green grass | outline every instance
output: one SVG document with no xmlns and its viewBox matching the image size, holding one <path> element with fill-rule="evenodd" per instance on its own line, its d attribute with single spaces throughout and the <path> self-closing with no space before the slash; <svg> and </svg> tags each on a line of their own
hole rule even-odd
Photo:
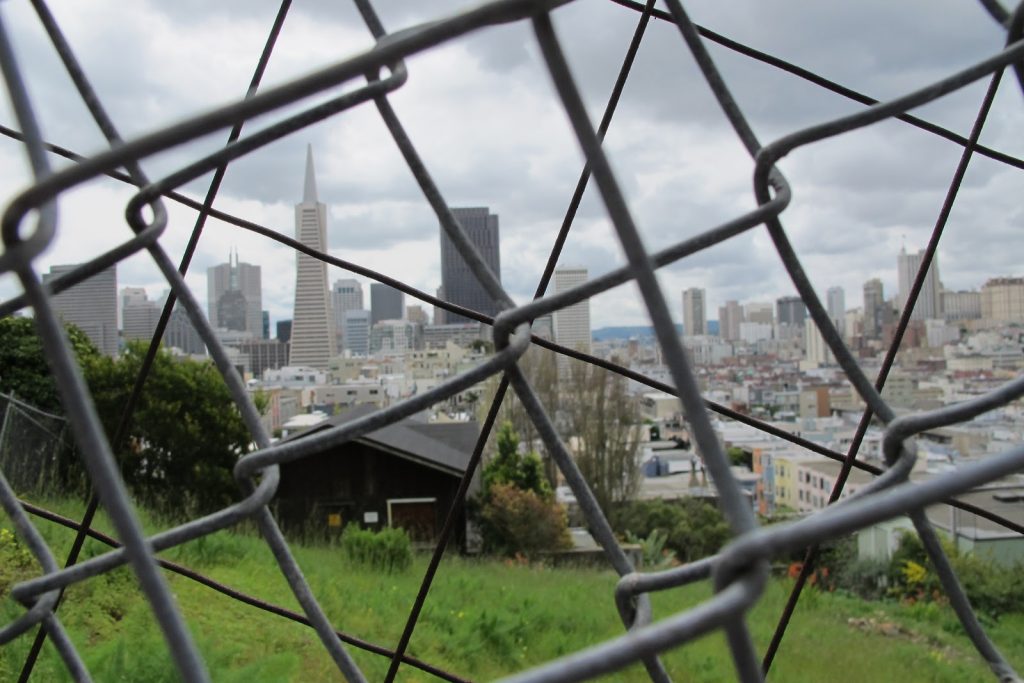
<svg viewBox="0 0 1024 683">
<path fill-rule="evenodd" d="M 410 645 L 410 654 L 467 678 L 487 681 L 619 635 L 622 631 L 611 597 L 616 578 L 610 571 L 553 569 L 451 557 L 442 565 Z M 993 678 L 961 632 L 948 607 L 875 603 L 809 589 L 801 601 L 772 670 L 772 681 L 989 681 Z M 244 605 L 177 575 L 166 575 L 216 681 L 272 682 L 339 680 L 339 675 L 311 629 Z M 74 585 L 60 614 L 97 681 L 177 681 L 155 623 L 129 572 L 124 569 Z M 292 546 L 313 589 L 333 623 L 349 633 L 391 648 L 397 641 L 427 562 L 419 556 L 409 571 L 387 575 L 347 564 L 337 546 Z M 252 533 L 220 533 L 172 550 L 164 555 L 240 590 L 295 610 L 299 608 L 265 544 Z M 718 632 L 664 653 L 665 666 L 680 680 L 721 681 L 735 678 L 724 637 Z M 759 652 L 766 646 L 791 585 L 788 579 L 773 580 L 748 620 Z M 21 612 L 6 594 L 11 582 L 28 575 L 32 568 L 20 566 L 9 543 L 0 545 L 0 618 L 5 624 Z M 1024 666 L 1024 617 L 1013 615 L 989 625 L 993 636 L 1014 665 Z M 710 597 L 707 583 L 652 595 L 656 618 L 664 618 Z M 23 636 L 0 649 L 0 680 L 15 680 L 32 637 Z M 37 669 L 35 681 L 68 680 L 54 651 L 48 645 Z M 73 534 L 41 520 L 37 523 L 60 559 L 67 552 Z M 370 680 L 381 680 L 389 662 L 380 656 L 350 649 Z M 647 680 L 641 667 L 637 666 L 606 677 L 611 681 Z M 81 504 L 57 501 L 45 504 L 71 516 L 80 514 Z M 430 681 L 430 676 L 405 665 L 398 680 Z M 100 553 L 104 547 L 90 541 L 85 554 Z M 160 526 L 148 517 L 144 523 L 150 533 Z M 96 527 L 109 531 L 109 523 L 101 517 Z M 867 626 L 850 626 L 849 619 L 862 619 Z"/>
</svg>

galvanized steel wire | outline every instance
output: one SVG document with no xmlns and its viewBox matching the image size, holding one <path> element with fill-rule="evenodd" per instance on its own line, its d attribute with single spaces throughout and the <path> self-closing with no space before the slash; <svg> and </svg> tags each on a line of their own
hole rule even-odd
<svg viewBox="0 0 1024 683">
<path fill-rule="evenodd" d="M 405 664 L 449 680 L 462 680 L 405 654 L 504 396 L 512 388 L 574 493 L 590 530 L 621 579 L 614 597 L 625 627 L 624 635 L 511 677 L 522 682 L 582 680 L 642 661 L 653 681 L 671 680 L 658 654 L 720 628 L 727 638 L 739 680 L 761 681 L 770 667 L 821 543 L 886 519 L 909 514 L 972 644 L 1001 681 L 1019 679 L 977 618 L 923 510 L 940 501 L 973 511 L 1021 533 L 1019 526 L 956 500 L 959 493 L 1024 468 L 1024 448 L 1016 448 L 914 484 L 907 479 L 916 456 L 912 437 L 925 430 L 968 420 L 1024 396 L 1024 380 L 1018 379 L 975 400 L 898 419 L 881 393 L 970 159 L 976 154 L 1019 169 L 1024 160 L 977 143 L 1003 72 L 1009 66 L 1024 86 L 1024 3 L 1010 13 L 994 0 L 983 0 L 980 8 L 1006 29 L 1005 45 L 993 45 L 990 56 L 919 90 L 882 102 L 692 23 L 679 0 L 665 0 L 667 11 L 629 0 L 612 1 L 638 13 L 636 27 L 599 127 L 593 127 L 550 17 L 566 0 L 495 0 L 455 15 L 388 34 L 369 0 L 355 3 L 375 43 L 372 48 L 263 92 L 260 82 L 291 4 L 282 2 L 243 98 L 136 139 L 123 140 L 44 0 L 30 0 L 75 87 L 111 148 L 88 158 L 45 141 L 26 87 L 28 73 L 9 43 L 0 6 L 0 64 L 18 127 L 0 132 L 21 141 L 34 175 L 33 185 L 5 201 L 0 272 L 17 276 L 23 294 L 0 305 L 0 316 L 29 306 L 59 388 L 65 412 L 95 494 L 80 524 L 19 501 L 0 471 L 0 504 L 43 571 L 11 589 L 26 611 L 0 629 L 0 644 L 41 627 L 21 678 L 27 681 L 44 637 L 50 638 L 74 680 L 91 680 L 78 650 L 62 626 L 57 609 L 64 588 L 128 563 L 139 580 L 183 681 L 210 679 L 161 570 L 175 571 L 259 608 L 311 625 L 345 680 L 365 680 L 347 645 L 390 657 L 389 682 Z M 483 364 L 422 394 L 302 440 L 272 445 L 244 386 L 184 278 L 210 216 L 266 237 L 339 268 L 386 283 L 426 303 L 492 325 L 496 351 Z M 532 302 L 518 307 L 483 261 L 449 209 L 449 203 L 387 98 L 409 79 L 403 59 L 493 24 L 530 23 L 550 78 L 586 160 Z M 279 467 L 379 429 L 498 374 L 498 389 L 402 633 L 394 650 L 346 635 L 325 617 L 269 507 L 280 478 Z M 781 219 L 795 192 L 775 163 L 796 149 L 891 119 L 910 124 L 964 148 L 881 373 L 872 381 L 859 367 L 817 297 Z M 316 122 L 371 104 L 375 107 L 438 221 L 483 286 L 503 310 L 494 318 L 452 304 L 371 269 L 310 249 L 277 231 L 213 208 L 229 162 Z M 821 334 L 867 408 L 847 454 L 833 451 L 702 398 L 655 270 L 763 226 Z M 734 540 L 719 554 L 679 568 L 645 574 L 636 572 L 518 361 L 531 343 L 569 355 L 678 396 L 696 446 L 717 488 Z M 752 161 L 756 208 L 655 253 L 646 248 L 602 144 L 650 20 L 672 22 Z M 244 499 L 214 513 L 146 538 L 113 459 L 176 301 L 186 312 L 206 345 L 258 447 L 234 468 Z M 142 250 L 149 254 L 172 290 L 117 434 L 108 442 L 51 303 L 54 294 Z M 761 529 L 733 474 L 709 420 L 712 411 L 844 463 L 827 509 L 795 522 Z M 621 366 L 531 335 L 532 320 L 627 282 L 636 283 L 673 382 L 659 383 Z M 707 40 L 861 103 L 865 109 L 761 144 L 705 46 Z M 127 238 L 119 245 L 44 286 L 32 266 L 61 228 L 55 202 L 63 193 L 104 174 L 140 188 L 126 207 Z M 186 568 L 156 559 L 156 553 L 246 521 L 254 520 L 302 609 L 301 615 L 222 586 Z M 584 192 L 592 178 L 628 264 L 555 296 L 545 293 Z M 770 559 L 809 548 L 800 577 L 765 656 L 759 660 L 744 616 L 764 591 Z M 987 77 L 990 83 L 970 135 L 966 138 L 907 112 Z M 149 156 L 223 129 L 231 130 L 224 148 L 154 182 L 140 168 Z M 716 593 L 703 604 L 654 623 L 648 594 L 710 578 Z M 176 267 L 161 245 L 169 199 L 199 211 L 184 258 Z M 347 82 L 358 88 L 243 137 L 245 121 Z M 77 529 L 78 536 L 62 569 L 28 514 Z M 858 450 L 873 416 L 885 424 L 885 469 L 857 461 Z M 838 502 L 847 477 L 853 467 L 881 476 L 859 493 Z M 180 186 L 211 171 L 215 172 L 202 204 L 179 193 Z M 120 541 L 104 537 L 90 528 L 99 504 L 107 511 Z M 80 563 L 78 554 L 87 535 L 118 547 Z M 57 154 L 77 162 L 55 173 L 48 155 Z"/>
</svg>

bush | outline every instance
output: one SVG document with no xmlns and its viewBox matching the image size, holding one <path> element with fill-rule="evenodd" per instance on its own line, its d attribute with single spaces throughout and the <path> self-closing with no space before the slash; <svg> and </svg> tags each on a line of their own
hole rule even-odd
<svg viewBox="0 0 1024 683">
<path fill-rule="evenodd" d="M 616 512 L 613 525 L 620 534 L 630 533 L 637 537 L 647 538 L 657 530 L 668 535 L 666 547 L 675 553 L 680 560 L 687 562 L 717 553 L 732 535 L 720 511 L 713 505 L 700 499 L 686 498 L 672 503 L 661 500 L 631 502 L 622 506 Z"/>
<path fill-rule="evenodd" d="M 348 525 L 341 536 L 341 549 L 347 561 L 387 573 L 404 571 L 411 565 L 412 559 L 411 541 L 405 530 L 397 528 L 388 528 L 375 532 L 363 529 L 355 525 Z"/>
<path fill-rule="evenodd" d="M 518 553 L 530 557 L 540 552 L 561 550 L 572 546 L 567 527 L 566 513 L 563 507 L 531 490 L 523 490 L 512 484 L 496 484 L 491 487 L 489 498 L 482 508 L 481 516 L 485 531 L 484 536 L 486 551 L 512 556 Z"/>
<path fill-rule="evenodd" d="M 943 541 L 943 547 L 957 576 L 974 608 L 983 615 L 996 619 L 1006 613 L 1024 613 L 1024 592 L 1020 587 L 1021 565 L 1005 566 L 974 554 L 961 554 L 950 544 Z M 894 553 L 889 566 L 889 575 L 892 586 L 891 591 L 893 596 L 910 602 L 923 601 L 935 601 L 944 602 L 948 599 L 918 536 L 908 532 L 903 535 L 898 550 Z"/>
</svg>

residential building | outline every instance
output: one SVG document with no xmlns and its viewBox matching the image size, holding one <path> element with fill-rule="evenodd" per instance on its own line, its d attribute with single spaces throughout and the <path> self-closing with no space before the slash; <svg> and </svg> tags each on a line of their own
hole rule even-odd
<svg viewBox="0 0 1024 683">
<path fill-rule="evenodd" d="M 687 336 L 707 335 L 706 292 L 701 288 L 690 288 L 683 291 L 682 295 L 683 307 L 683 334 Z"/>
<path fill-rule="evenodd" d="M 497 315 L 500 305 L 485 290 L 451 240 L 443 226 L 440 230 L 442 288 L 444 300 L 490 316 Z M 497 214 L 491 214 L 488 207 L 451 208 L 452 213 L 488 267 L 501 282 L 499 220 Z M 476 322 L 457 314 L 445 312 L 442 320 L 434 320 L 438 324 L 455 324 Z"/>
<path fill-rule="evenodd" d="M 306 365 L 326 370 L 331 357 L 336 354 L 336 333 L 327 280 L 327 264 L 302 252 L 296 251 L 296 284 L 291 338 L 290 362 L 295 365 Z M 326 254 L 328 250 L 326 234 L 326 206 L 318 200 L 311 145 L 307 150 L 307 156 L 303 200 L 295 206 L 296 228 L 296 239 L 307 247 Z"/>
<path fill-rule="evenodd" d="M 987 320 L 1010 323 L 1014 322 L 1019 323 L 1024 322 L 1024 278 L 1014 277 L 999 277 L 988 280 L 981 289 L 980 298 L 982 317 Z"/>
<path fill-rule="evenodd" d="M 977 291 L 959 291 L 943 290 L 942 295 L 942 310 L 946 321 L 952 322 L 981 319 L 982 315 L 981 293 Z"/>
<path fill-rule="evenodd" d="M 102 353 L 112 356 L 118 354 L 118 329 L 117 325 L 118 311 L 117 277 L 116 264 L 51 297 L 51 301 L 55 314 L 65 322 L 73 324 L 82 330 Z M 79 264 L 52 265 L 48 273 L 43 274 L 43 284 L 51 284 L 58 277 L 75 269 Z"/>
</svg>

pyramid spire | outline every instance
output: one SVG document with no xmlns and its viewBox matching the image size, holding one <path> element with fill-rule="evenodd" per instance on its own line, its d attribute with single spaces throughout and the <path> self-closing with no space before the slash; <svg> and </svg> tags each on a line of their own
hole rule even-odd
<svg viewBox="0 0 1024 683">
<path fill-rule="evenodd" d="M 311 144 L 307 146 L 307 155 L 305 179 L 304 186 L 303 203 L 310 202 L 318 202 L 313 161 L 312 149 Z"/>
</svg>

